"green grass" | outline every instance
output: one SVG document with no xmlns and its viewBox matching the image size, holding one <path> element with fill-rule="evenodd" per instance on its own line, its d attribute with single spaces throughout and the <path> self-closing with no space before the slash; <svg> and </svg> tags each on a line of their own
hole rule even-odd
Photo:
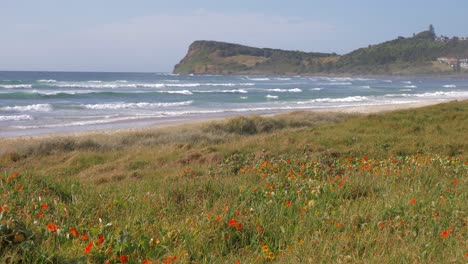
<svg viewBox="0 0 468 264">
<path fill-rule="evenodd" d="M 468 101 L 443 104 L 419 109 L 372 115 L 319 114 L 302 112 L 273 117 L 238 117 L 225 121 L 148 131 L 85 137 L 54 138 L 28 141 L 4 140 L 1 144 L 0 168 L 4 173 L 0 181 L 2 211 L 0 215 L 0 261 L 17 263 L 119 263 L 123 255 L 132 263 L 152 262 L 209 263 L 308 263 L 374 263 L 465 263 L 468 248 L 467 209 L 468 143 Z M 73 228 L 80 234 L 76 237 L 69 230 Z M 83 252 L 91 242 L 92 247 L 88 253 Z M 84 234 L 88 235 L 88 240 L 81 240 Z M 55 232 L 52 222 L 60 229 Z"/>
</svg>

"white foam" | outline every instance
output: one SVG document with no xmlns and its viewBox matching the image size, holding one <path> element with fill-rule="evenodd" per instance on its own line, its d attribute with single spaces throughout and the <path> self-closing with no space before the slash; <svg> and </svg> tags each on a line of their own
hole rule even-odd
<svg viewBox="0 0 468 264">
<path fill-rule="evenodd" d="M 275 89 L 267 89 L 267 91 L 274 92 L 280 92 L 282 93 L 287 92 L 298 93 L 302 92 L 302 90 L 298 88 L 288 89 L 281 89 L 277 88 Z"/>
<path fill-rule="evenodd" d="M 193 93 L 188 90 L 184 90 L 174 91 L 171 90 L 167 91 L 157 91 L 161 93 L 176 94 L 188 95 L 192 95 Z"/>
<path fill-rule="evenodd" d="M 127 103 L 119 102 L 115 103 L 99 104 L 83 104 L 79 106 L 85 108 L 87 109 L 100 110 L 112 109 L 114 110 L 121 109 L 127 109 L 150 108 L 168 107 L 181 106 L 185 106 L 190 105 L 194 102 L 192 101 L 185 101 L 181 102 L 176 102 L 158 103 L 138 102 L 140 103 Z"/>
<path fill-rule="evenodd" d="M 40 79 L 42 80 L 38 80 L 37 82 L 46 83 L 56 83 L 57 81 L 53 79 Z"/>
<path fill-rule="evenodd" d="M 269 94 L 265 96 L 267 99 L 277 99 L 280 97 L 278 96 L 274 96 Z"/>
<path fill-rule="evenodd" d="M 8 106 L 0 108 L 0 110 L 7 111 L 29 112 L 48 112 L 53 110 L 53 109 L 52 105 L 48 104 L 33 104 L 35 105 L 17 106 Z"/>
<path fill-rule="evenodd" d="M 0 116 L 0 121 L 14 121 L 29 120 L 33 120 L 33 118 L 29 115 L 15 115 L 11 116 Z"/>
<path fill-rule="evenodd" d="M 303 101 L 297 102 L 297 104 L 301 104 L 320 103 L 333 103 L 352 102 L 360 102 L 368 100 L 368 98 L 364 96 L 349 96 L 351 97 L 337 98 L 320 98 L 307 101 Z"/>
<path fill-rule="evenodd" d="M 249 80 L 256 81 L 268 81 L 271 79 L 269 78 L 252 78 L 248 77 Z"/>
<path fill-rule="evenodd" d="M 401 83 L 408 84 L 412 84 L 412 82 L 410 81 L 404 81 Z"/>
<path fill-rule="evenodd" d="M 383 80 L 383 82 L 388 83 L 393 83 L 393 81 L 391 80 Z"/>
<path fill-rule="evenodd" d="M 23 89 L 32 88 L 32 85 L 30 84 L 19 84 L 15 85 L 0 85 L 0 88 L 13 89 Z"/>
<path fill-rule="evenodd" d="M 240 93 L 244 94 L 249 92 L 248 91 L 244 89 L 233 89 L 231 90 L 194 90 L 191 92 L 198 93 Z"/>
<path fill-rule="evenodd" d="M 324 89 L 322 88 L 312 88 L 308 90 L 312 91 L 319 91 Z"/>
<path fill-rule="evenodd" d="M 432 98 L 436 97 L 443 98 L 467 98 L 468 96 L 468 91 L 459 92 L 459 91 L 439 91 L 435 92 L 428 93 L 410 94 L 386 94 L 385 97 L 419 97 L 426 98 L 424 97 Z"/>
<path fill-rule="evenodd" d="M 443 88 L 455 88 L 458 86 L 451 84 L 447 85 L 443 85 Z"/>
<path fill-rule="evenodd" d="M 245 100 L 249 98 L 246 96 L 241 96 L 240 99 L 241 99 Z"/>
<path fill-rule="evenodd" d="M 406 88 L 404 89 L 400 89 L 400 91 L 407 92 L 412 91 L 412 89 Z"/>
<path fill-rule="evenodd" d="M 319 83 L 319 85 L 325 85 L 340 86 L 352 85 L 352 83 L 350 82 L 332 82 L 328 83 Z"/>
<path fill-rule="evenodd" d="M 291 78 L 275 78 L 275 80 L 286 81 L 291 80 Z"/>
<path fill-rule="evenodd" d="M 367 85 L 363 85 L 365 86 L 359 86 L 359 88 L 368 89 L 372 88 L 371 87 Z"/>
<path fill-rule="evenodd" d="M 406 85 L 408 86 L 404 86 L 404 88 L 417 88 L 417 86 L 415 85 Z"/>
</svg>

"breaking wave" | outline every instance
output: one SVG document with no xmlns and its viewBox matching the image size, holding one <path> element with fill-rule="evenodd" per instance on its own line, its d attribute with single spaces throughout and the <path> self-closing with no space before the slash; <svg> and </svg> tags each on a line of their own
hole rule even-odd
<svg viewBox="0 0 468 264">
<path fill-rule="evenodd" d="M 118 103 L 96 104 L 84 104 L 80 105 L 80 107 L 88 109 L 99 110 L 103 110 L 110 109 L 114 110 L 121 109 L 127 109 L 150 108 L 169 107 L 182 106 L 186 106 L 190 105 L 194 102 L 192 101 L 185 101 L 181 102 L 177 102 L 159 103 L 150 103 L 146 102 L 134 103 Z"/>
<path fill-rule="evenodd" d="M 0 121 L 14 121 L 29 120 L 33 120 L 33 118 L 29 115 L 15 115 L 11 116 L 0 116 Z"/>
<path fill-rule="evenodd" d="M 48 112 L 53 110 L 53 109 L 52 105 L 48 104 L 33 104 L 35 105 L 17 106 L 11 106 L 1 107 L 0 110 L 5 111 L 9 111 L 28 112 Z"/>
<path fill-rule="evenodd" d="M 368 98 L 364 96 L 349 96 L 351 97 L 337 98 L 321 98 L 305 101 L 297 102 L 297 104 L 301 104 L 320 103 L 333 103 L 352 102 L 360 102 L 368 100 Z"/>
</svg>

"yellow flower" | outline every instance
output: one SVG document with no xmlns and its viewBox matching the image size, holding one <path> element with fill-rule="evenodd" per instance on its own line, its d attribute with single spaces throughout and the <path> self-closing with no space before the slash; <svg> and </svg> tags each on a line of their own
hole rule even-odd
<svg viewBox="0 0 468 264">
<path fill-rule="evenodd" d="M 315 200 L 309 200 L 308 202 L 308 206 L 311 207 L 315 205 Z"/>
</svg>

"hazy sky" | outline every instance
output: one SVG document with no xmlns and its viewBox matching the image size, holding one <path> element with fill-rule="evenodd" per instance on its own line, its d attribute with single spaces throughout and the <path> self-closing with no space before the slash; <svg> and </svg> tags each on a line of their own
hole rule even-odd
<svg viewBox="0 0 468 264">
<path fill-rule="evenodd" d="M 0 0 L 0 70 L 47 70 L 70 71 L 131 71 L 168 72 L 185 54 L 190 43 L 199 39 L 233 42 L 253 46 L 309 51 L 345 53 L 357 48 L 426 30 L 429 24 L 434 24 L 437 34 L 468 36 L 468 0 L 394 0 L 390 1 L 366 0 L 247 0 L 228 1 L 216 0 L 169 0 L 165 1 L 149 0 Z"/>
</svg>

